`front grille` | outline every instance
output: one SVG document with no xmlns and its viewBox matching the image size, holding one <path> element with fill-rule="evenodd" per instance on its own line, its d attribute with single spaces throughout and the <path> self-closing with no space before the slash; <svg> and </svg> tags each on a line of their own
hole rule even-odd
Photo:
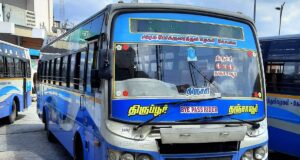
<svg viewBox="0 0 300 160">
<path fill-rule="evenodd" d="M 185 144 L 162 144 L 161 140 L 157 140 L 158 147 L 161 154 L 182 154 L 201 153 L 208 153 L 227 152 L 238 151 L 239 147 L 239 142 L 227 142 L 209 143 L 205 143 Z M 213 159 L 207 159 L 210 160 L 215 160 Z M 190 159 L 188 160 L 192 160 L 194 159 Z"/>
<path fill-rule="evenodd" d="M 227 157 L 218 157 L 204 158 L 167 158 L 164 160 L 232 160 L 232 157 L 231 157 L 225 156 Z"/>
</svg>

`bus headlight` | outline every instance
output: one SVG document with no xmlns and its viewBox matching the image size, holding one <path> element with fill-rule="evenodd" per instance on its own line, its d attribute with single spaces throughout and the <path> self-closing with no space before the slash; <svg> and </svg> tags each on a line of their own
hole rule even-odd
<svg viewBox="0 0 300 160">
<path fill-rule="evenodd" d="M 258 148 L 254 150 L 254 156 L 257 160 L 261 160 L 266 157 L 268 153 L 268 149 L 267 145 L 265 145 L 263 146 Z"/>
<path fill-rule="evenodd" d="M 249 150 L 245 152 L 241 158 L 241 160 L 254 160 L 253 157 L 253 150 Z"/>
<path fill-rule="evenodd" d="M 268 150 L 267 143 L 266 145 L 253 149 L 248 150 L 242 155 L 241 160 L 263 160 L 267 158 L 268 154 Z"/>
<path fill-rule="evenodd" d="M 120 160 L 134 160 L 134 156 L 132 154 L 128 153 L 125 153 L 121 155 Z"/>
<path fill-rule="evenodd" d="M 120 156 L 120 152 L 112 150 L 109 150 L 108 153 L 108 159 L 111 160 L 119 160 Z"/>
<path fill-rule="evenodd" d="M 108 160 L 153 160 L 153 158 L 148 154 L 142 153 L 128 152 L 124 152 L 117 150 L 108 149 Z"/>
<path fill-rule="evenodd" d="M 145 154 L 142 154 L 138 156 L 137 159 L 138 160 L 151 160 L 151 157 L 150 156 Z"/>
</svg>

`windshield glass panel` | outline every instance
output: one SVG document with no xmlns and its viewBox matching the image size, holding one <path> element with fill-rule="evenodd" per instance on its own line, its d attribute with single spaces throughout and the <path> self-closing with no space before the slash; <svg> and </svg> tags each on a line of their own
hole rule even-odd
<svg viewBox="0 0 300 160">
<path fill-rule="evenodd" d="M 184 98 L 188 96 L 191 97 L 203 97 L 220 95 L 223 97 L 261 97 L 261 82 L 258 62 L 257 53 L 249 50 L 232 49 L 217 47 L 192 46 L 186 45 L 159 45 L 143 44 L 139 43 L 135 44 L 117 43 L 115 47 L 115 97 L 122 97 L 126 96 L 135 97 L 169 97 L 176 98 L 180 97 Z"/>
</svg>

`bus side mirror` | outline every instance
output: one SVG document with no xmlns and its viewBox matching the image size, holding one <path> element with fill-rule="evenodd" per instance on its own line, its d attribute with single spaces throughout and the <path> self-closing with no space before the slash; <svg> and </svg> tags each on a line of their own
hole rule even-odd
<svg viewBox="0 0 300 160">
<path fill-rule="evenodd" d="M 111 63 L 110 58 L 112 54 L 112 50 L 101 49 L 99 54 L 100 56 L 99 68 L 98 77 L 101 79 L 110 80 L 112 77 L 111 67 Z"/>
</svg>

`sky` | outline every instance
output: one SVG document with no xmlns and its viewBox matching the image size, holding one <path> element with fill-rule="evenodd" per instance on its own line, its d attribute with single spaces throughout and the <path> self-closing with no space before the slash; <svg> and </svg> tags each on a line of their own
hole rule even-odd
<svg viewBox="0 0 300 160">
<path fill-rule="evenodd" d="M 274 9 L 285 2 L 285 3 L 282 15 L 281 31 L 281 35 L 300 34 L 300 0 L 257 0 L 256 15 L 256 20 L 255 24 L 257 29 L 258 37 L 276 36 L 278 35 L 279 25 L 279 20 L 280 14 L 279 10 Z M 248 17 L 253 18 L 254 4 L 254 0 L 139 0 L 140 3 L 164 3 L 181 4 L 197 6 L 208 8 L 217 9 L 234 12 L 240 12 Z M 86 19 L 97 12 L 104 8 L 107 4 L 114 3 L 118 2 L 118 0 L 64 0 L 65 15 L 65 19 L 68 19 L 68 21 L 75 25 Z M 57 20 L 61 20 L 60 9 L 60 0 L 54 0 L 54 18 Z M 133 0 L 122 0 L 126 3 L 129 3 Z"/>
</svg>

